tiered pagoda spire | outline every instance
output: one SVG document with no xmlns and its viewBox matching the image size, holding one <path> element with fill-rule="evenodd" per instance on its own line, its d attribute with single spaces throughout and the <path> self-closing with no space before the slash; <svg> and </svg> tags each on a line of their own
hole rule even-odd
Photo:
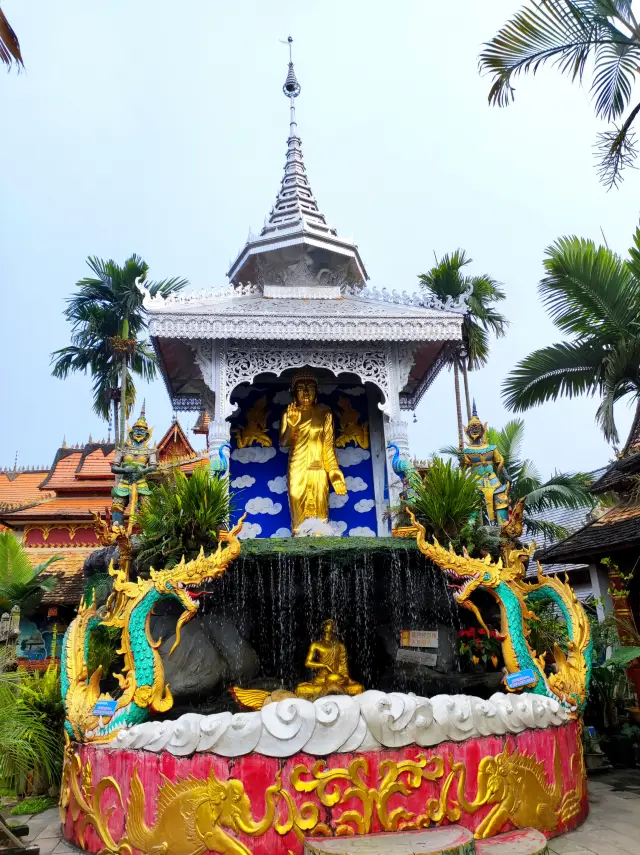
<svg viewBox="0 0 640 855">
<path fill-rule="evenodd" d="M 335 228 L 328 225 L 312 191 L 305 167 L 296 116 L 296 99 L 301 91 L 292 60 L 291 51 L 293 39 L 288 37 L 290 59 L 283 91 L 289 102 L 289 130 L 285 168 L 277 198 L 259 235 L 250 234 L 246 244 L 231 266 L 227 275 L 233 284 L 249 281 L 263 283 L 267 280 L 273 291 L 268 296 L 292 296 L 290 285 L 309 289 L 321 284 L 325 286 L 339 281 L 362 286 L 368 277 L 356 245 L 350 240 L 339 237 Z M 312 296 L 300 292 L 297 296 Z M 286 290 L 277 293 L 284 285 Z"/>
</svg>

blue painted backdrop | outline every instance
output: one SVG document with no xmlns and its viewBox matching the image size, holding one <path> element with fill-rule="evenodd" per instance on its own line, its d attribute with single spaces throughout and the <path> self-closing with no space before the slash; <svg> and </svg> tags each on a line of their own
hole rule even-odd
<svg viewBox="0 0 640 855">
<path fill-rule="evenodd" d="M 291 400 L 288 390 L 265 386 L 251 387 L 245 386 L 238 389 L 234 397 L 239 406 L 239 412 L 233 421 L 232 427 L 246 425 L 246 412 L 265 394 L 269 403 L 267 424 L 272 447 L 253 446 L 241 449 L 237 448 L 234 433 L 231 442 L 230 479 L 235 507 L 233 517 L 235 522 L 245 510 L 248 514 L 240 537 L 286 537 L 291 535 L 291 524 L 286 481 L 288 451 L 279 447 L 279 430 L 281 414 Z M 377 529 L 372 463 L 370 450 L 364 450 L 351 444 L 343 449 L 337 449 L 337 456 L 347 483 L 348 492 L 346 496 L 339 496 L 330 489 L 330 521 L 338 524 L 344 536 L 376 536 Z M 339 386 L 333 383 L 319 386 L 318 401 L 330 406 L 334 414 L 334 425 L 337 436 L 339 428 L 337 401 L 340 396 L 348 397 L 352 405 L 359 413 L 361 422 L 368 422 L 367 401 L 363 386 Z"/>
</svg>

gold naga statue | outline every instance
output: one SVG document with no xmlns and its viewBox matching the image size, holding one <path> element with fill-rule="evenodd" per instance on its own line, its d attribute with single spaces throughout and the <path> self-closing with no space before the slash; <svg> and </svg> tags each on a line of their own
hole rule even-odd
<svg viewBox="0 0 640 855">
<path fill-rule="evenodd" d="M 484 495 L 487 516 L 490 523 L 505 524 L 509 519 L 509 494 L 510 484 L 509 475 L 504 465 L 504 459 L 497 446 L 487 442 L 486 435 L 487 425 L 479 420 L 474 400 L 471 419 L 465 429 L 468 443 L 462 450 L 461 466 L 470 470 L 475 476 Z"/>
<path fill-rule="evenodd" d="M 293 692 L 281 689 L 270 692 L 259 689 L 245 689 L 238 687 L 231 687 L 231 693 L 235 700 L 246 708 L 258 710 L 267 705 L 288 698 L 300 697 L 310 701 L 331 694 L 344 694 L 353 696 L 364 692 L 364 687 L 350 677 L 346 648 L 343 642 L 339 641 L 335 633 L 335 621 L 327 618 L 322 625 L 323 633 L 322 638 L 311 643 L 305 661 L 305 666 L 316 673 L 310 681 L 300 683 Z"/>
<path fill-rule="evenodd" d="M 287 481 L 293 533 L 296 534 L 300 526 L 306 519 L 316 518 L 328 523 L 329 497 L 329 481 L 338 495 L 347 494 L 345 479 L 336 459 L 333 418 L 330 407 L 317 403 L 317 380 L 312 372 L 305 370 L 294 374 L 291 387 L 294 399 L 282 415 L 280 431 L 280 444 L 290 449 Z"/>
<path fill-rule="evenodd" d="M 112 489 L 112 503 L 111 510 L 113 526 L 124 526 L 124 513 L 128 510 L 130 518 L 137 509 L 139 501 L 151 494 L 146 478 L 158 465 L 156 446 L 149 447 L 152 431 L 147 424 L 145 416 L 145 407 L 143 403 L 140 415 L 128 432 L 128 441 L 123 447 L 116 449 L 111 470 L 118 477 L 116 484 Z"/>
</svg>

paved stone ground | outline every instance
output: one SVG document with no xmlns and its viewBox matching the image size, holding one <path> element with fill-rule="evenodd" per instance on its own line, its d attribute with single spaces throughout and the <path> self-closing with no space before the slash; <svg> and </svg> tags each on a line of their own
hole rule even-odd
<svg viewBox="0 0 640 855">
<path fill-rule="evenodd" d="M 577 830 L 550 841 L 550 852 L 554 855 L 640 855 L 640 771 L 620 771 L 616 770 L 589 780 L 590 815 L 587 821 Z M 27 840 L 37 842 L 41 855 L 77 855 L 79 850 L 70 846 L 61 838 L 59 814 L 57 809 L 52 809 L 32 817 L 11 817 L 12 820 L 23 820 L 29 825 L 30 834 Z"/>
</svg>

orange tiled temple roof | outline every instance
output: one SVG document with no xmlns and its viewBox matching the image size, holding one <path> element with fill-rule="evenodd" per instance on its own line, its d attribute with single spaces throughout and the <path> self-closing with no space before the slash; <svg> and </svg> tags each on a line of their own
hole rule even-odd
<svg viewBox="0 0 640 855">
<path fill-rule="evenodd" d="M 47 572 L 43 574 L 43 578 L 55 577 L 57 581 L 54 590 L 45 594 L 42 601 L 45 604 L 60 604 L 77 605 L 83 595 L 85 583 L 83 568 L 85 559 L 94 551 L 95 547 L 66 549 L 62 548 L 40 549 L 26 549 L 27 554 L 32 564 L 36 565 L 45 561 L 53 555 L 61 556 L 61 560 L 53 563 Z"/>
<path fill-rule="evenodd" d="M 48 471 L 39 469 L 34 471 L 28 470 L 24 471 L 18 470 L 0 471 L 0 507 L 21 507 L 54 495 L 52 492 L 42 491 L 40 486 Z"/>
</svg>

